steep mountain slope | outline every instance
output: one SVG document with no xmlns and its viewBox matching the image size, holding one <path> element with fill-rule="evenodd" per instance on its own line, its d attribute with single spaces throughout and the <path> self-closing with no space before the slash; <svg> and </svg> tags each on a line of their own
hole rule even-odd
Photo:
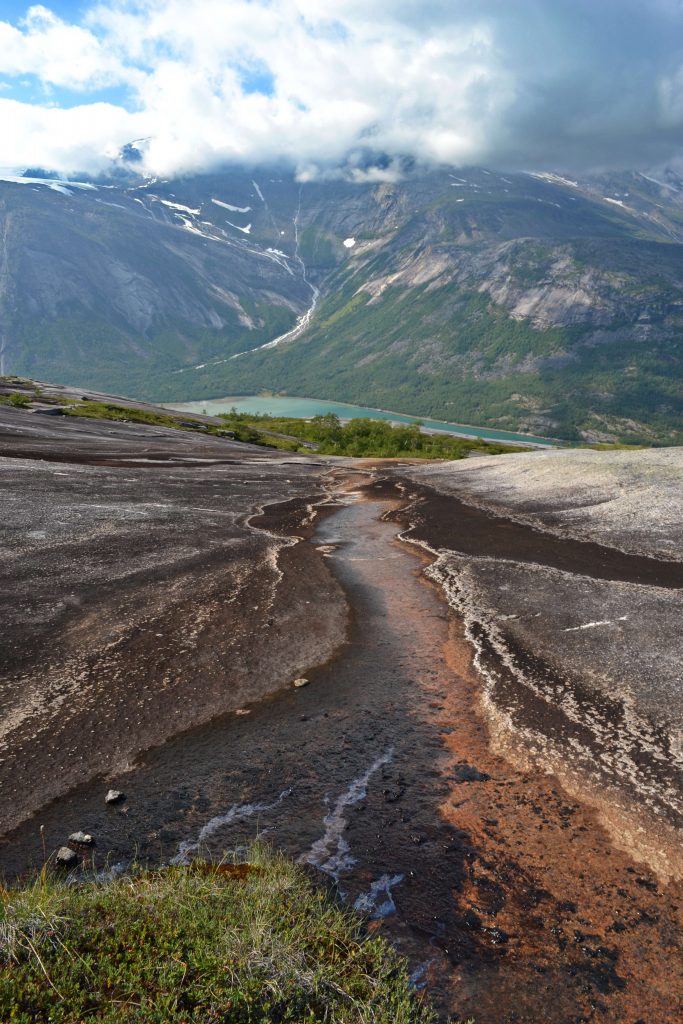
<svg viewBox="0 0 683 1024">
<path fill-rule="evenodd" d="M 257 172 L 231 171 L 168 182 L 130 182 L 78 189 L 69 184 L 0 182 L 3 257 L 0 263 L 3 371 L 40 374 L 159 400 L 182 400 L 271 388 L 323 398 L 345 399 L 419 414 L 575 438 L 683 441 L 683 344 L 683 185 L 678 178 L 630 174 L 575 180 L 552 174 L 499 174 L 481 169 L 411 174 L 398 183 L 297 182 L 287 173 L 261 169 Z"/>
<path fill-rule="evenodd" d="M 105 381 L 129 393 L 153 395 L 156 381 L 170 376 L 180 366 L 266 341 L 287 328 L 308 305 L 310 290 L 294 261 L 278 251 L 267 251 L 292 223 L 291 219 L 280 230 L 269 224 L 261 231 L 261 244 L 252 242 L 248 233 L 223 226 L 231 211 L 209 201 L 205 212 L 175 200 L 175 195 L 157 195 L 152 186 L 128 188 L 72 184 L 1 182 L 0 187 L 0 237 L 3 241 L 0 268 L 0 372 L 44 373 L 92 387 Z"/>
<path fill-rule="evenodd" d="M 677 205 L 649 212 L 647 194 L 632 211 L 618 204 L 627 200 L 597 199 L 594 183 L 583 191 L 566 183 L 524 175 L 504 176 L 469 171 L 466 178 L 447 174 L 432 182 L 432 199 L 415 209 L 420 199 L 407 186 L 381 187 L 373 193 L 386 212 L 382 233 L 360 224 L 347 259 L 324 284 L 324 296 L 307 331 L 291 345 L 238 359 L 231 389 L 271 387 L 362 402 L 416 413 L 573 437 L 681 440 L 682 397 L 683 252 Z"/>
</svg>

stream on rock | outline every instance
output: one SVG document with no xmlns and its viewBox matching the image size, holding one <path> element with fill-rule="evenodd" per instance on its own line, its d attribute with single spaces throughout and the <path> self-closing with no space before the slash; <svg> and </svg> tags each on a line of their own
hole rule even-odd
<svg viewBox="0 0 683 1024">
<path fill-rule="evenodd" d="M 630 1013 L 649 983 L 647 976 L 630 984 L 620 954 L 647 964 L 651 946 L 662 948 L 653 924 L 645 941 L 631 938 L 638 909 L 651 916 L 657 892 L 639 884 L 617 856 L 609 862 L 609 843 L 587 813 L 568 806 L 556 781 L 525 778 L 487 750 L 485 725 L 476 716 L 467 650 L 440 591 L 421 575 L 427 559 L 396 539 L 400 527 L 382 518 L 393 503 L 366 490 L 337 492 L 338 508 L 319 523 L 310 543 L 319 548 L 344 589 L 352 611 L 347 642 L 331 662 L 306 674 L 310 684 L 286 690 L 183 734 L 142 756 L 127 772 L 77 788 L 15 831 L 2 857 L 8 874 L 42 861 L 39 825 L 50 850 L 79 827 L 96 835 L 96 868 L 116 871 L 136 857 L 143 862 L 186 862 L 197 855 L 218 858 L 261 835 L 334 886 L 347 902 L 361 910 L 409 958 L 416 986 L 426 986 L 442 1014 L 474 1015 L 478 1024 L 543 1020 L 553 1024 L 594 1020 L 663 1023 L 677 1019 L 665 992 L 657 995 L 660 1016 Z M 577 889 L 575 902 L 553 888 L 553 870 L 566 870 L 568 852 L 607 861 L 616 878 L 595 883 L 628 893 L 630 911 L 607 945 L 589 920 L 569 930 L 583 910 L 581 885 L 567 878 L 567 890 Z M 534 835 L 547 852 L 533 854 L 540 878 L 524 865 L 524 833 L 528 803 L 544 801 L 544 820 L 558 825 L 550 838 Z M 107 808 L 102 797 L 109 785 L 126 792 L 126 802 Z M 620 911 L 600 906 L 605 930 Z"/>
</svg>

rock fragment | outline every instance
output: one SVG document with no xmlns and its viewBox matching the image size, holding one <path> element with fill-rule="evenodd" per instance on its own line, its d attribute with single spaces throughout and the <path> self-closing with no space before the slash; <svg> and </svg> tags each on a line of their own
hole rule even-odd
<svg viewBox="0 0 683 1024">
<path fill-rule="evenodd" d="M 78 855 L 68 847 L 64 846 L 57 851 L 55 860 L 57 865 L 61 867 L 70 868 L 75 867 L 78 863 Z"/>
<path fill-rule="evenodd" d="M 453 777 L 455 782 L 460 783 L 467 783 L 483 781 L 489 781 L 491 776 L 464 761 L 454 769 Z"/>
<path fill-rule="evenodd" d="M 114 789 L 110 789 L 107 793 L 105 797 L 105 803 L 110 804 L 116 804 L 121 802 L 126 799 L 125 793 L 119 790 Z"/>
<path fill-rule="evenodd" d="M 293 681 L 293 686 L 296 688 L 300 688 L 305 686 L 309 684 L 309 680 L 304 677 L 299 677 Z"/>
<path fill-rule="evenodd" d="M 69 835 L 69 842 L 78 845 L 90 846 L 94 845 L 94 840 L 93 836 L 82 831 L 78 831 Z"/>
</svg>

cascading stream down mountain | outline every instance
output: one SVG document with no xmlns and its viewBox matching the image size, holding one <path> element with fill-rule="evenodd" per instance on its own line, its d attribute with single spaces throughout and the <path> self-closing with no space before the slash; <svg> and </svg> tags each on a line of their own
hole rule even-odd
<svg viewBox="0 0 683 1024">
<path fill-rule="evenodd" d="M 306 264 L 300 254 L 299 235 L 299 222 L 301 211 L 301 204 L 303 185 L 299 188 L 297 209 L 293 219 L 294 237 L 295 246 L 294 257 L 301 269 L 301 278 L 311 290 L 312 301 L 310 307 L 298 319 L 295 327 L 280 335 L 271 341 L 242 353 L 238 353 L 231 358 L 236 359 L 251 352 L 265 350 L 274 348 L 286 341 L 291 341 L 298 337 L 309 326 L 316 308 L 319 296 L 319 289 L 308 280 Z"/>
</svg>

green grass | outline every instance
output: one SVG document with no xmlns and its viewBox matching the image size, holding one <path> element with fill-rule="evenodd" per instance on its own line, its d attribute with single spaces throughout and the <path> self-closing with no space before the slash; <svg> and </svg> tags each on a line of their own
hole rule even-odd
<svg viewBox="0 0 683 1024">
<path fill-rule="evenodd" d="M 68 416 L 141 423 L 156 426 L 175 428 L 179 426 L 177 418 L 163 413 L 156 413 L 112 403 L 85 400 L 69 405 L 64 414 Z"/>
<path fill-rule="evenodd" d="M 0 404 L 5 404 L 17 408 L 28 408 L 31 404 L 32 398 L 27 394 L 17 391 L 6 395 L 0 396 Z"/>
<path fill-rule="evenodd" d="M 361 917 L 344 909 L 313 884 L 301 868 L 258 845 L 250 853 L 250 868 L 198 864 L 150 872 L 139 871 L 106 884 L 91 882 L 70 885 L 45 872 L 32 884 L 0 892 L 0 1020 L 17 1024 L 97 1022 L 101 1024 L 255 1024 L 271 1022 L 306 1024 L 428 1024 L 435 1018 L 423 1000 L 409 988 L 407 965 L 383 939 L 366 935 Z"/>
<path fill-rule="evenodd" d="M 636 444 L 614 443 L 597 442 L 595 443 L 578 445 L 575 447 L 582 449 L 587 449 L 601 451 L 627 451 L 644 450 L 649 446 Z"/>
</svg>

